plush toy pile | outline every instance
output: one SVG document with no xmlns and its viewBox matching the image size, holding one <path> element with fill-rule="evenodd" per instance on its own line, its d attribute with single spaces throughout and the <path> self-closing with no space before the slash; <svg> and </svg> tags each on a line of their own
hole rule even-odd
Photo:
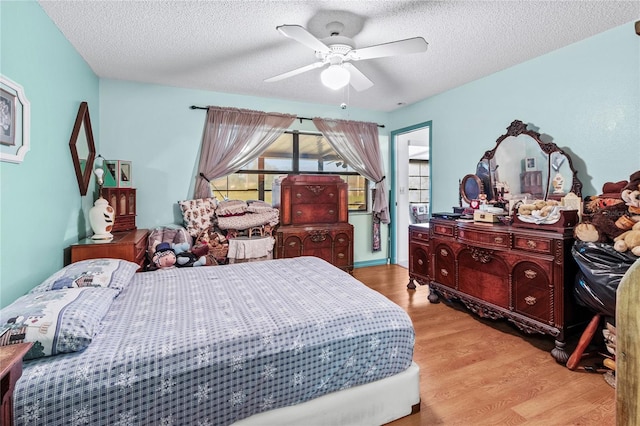
<svg viewBox="0 0 640 426">
<path fill-rule="evenodd" d="M 587 242 L 613 243 L 615 250 L 619 252 L 629 251 L 636 256 L 640 256 L 640 170 L 631 175 L 629 181 L 611 182 L 603 185 L 603 194 L 597 197 L 592 197 L 585 205 L 585 220 L 576 226 L 574 234 L 576 239 Z"/>
</svg>

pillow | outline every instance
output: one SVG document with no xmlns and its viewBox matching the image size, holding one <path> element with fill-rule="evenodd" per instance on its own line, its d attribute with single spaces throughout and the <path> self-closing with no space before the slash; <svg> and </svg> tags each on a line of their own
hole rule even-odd
<svg viewBox="0 0 640 426">
<path fill-rule="evenodd" d="M 118 292 L 115 289 L 89 287 L 85 288 L 70 288 L 39 293 L 30 293 L 21 297 L 0 311 L 0 346 L 33 341 L 33 346 L 25 356 L 26 360 L 64 353 L 82 351 L 89 345 L 99 329 L 100 322 L 107 312 Z"/>
<path fill-rule="evenodd" d="M 205 199 L 200 199 L 186 200 L 178 202 L 182 211 L 184 225 L 190 235 L 195 238 L 201 231 L 210 227 L 213 223 L 213 217 L 216 206 L 216 200 L 213 198 L 207 198 Z"/>
<path fill-rule="evenodd" d="M 276 210 L 272 205 L 263 201 L 258 200 L 256 201 L 252 201 L 248 202 L 248 206 L 247 211 L 253 213 L 260 213 L 271 212 L 275 210 Z"/>
<path fill-rule="evenodd" d="M 95 259 L 85 260 L 70 264 L 53 274 L 42 283 L 30 291 L 30 293 L 38 293 L 66 288 L 87 287 L 108 287 L 120 291 L 130 282 L 135 273 L 140 267 L 138 264 L 121 259 L 101 258 Z"/>
<path fill-rule="evenodd" d="M 226 200 L 219 203 L 217 207 L 215 212 L 218 217 L 233 216 L 238 215 L 242 215 L 246 213 L 248 207 L 246 202 L 242 200 Z"/>
</svg>

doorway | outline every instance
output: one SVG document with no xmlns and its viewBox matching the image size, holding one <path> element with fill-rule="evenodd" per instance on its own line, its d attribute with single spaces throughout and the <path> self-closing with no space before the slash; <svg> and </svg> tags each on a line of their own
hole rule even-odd
<svg viewBox="0 0 640 426">
<path fill-rule="evenodd" d="M 431 138 L 431 121 L 422 123 L 391 132 L 390 148 L 391 152 L 391 163 L 394 170 L 394 178 L 392 182 L 390 199 L 391 209 L 392 232 L 390 254 L 390 263 L 408 267 L 408 228 L 410 224 L 425 221 L 430 215 L 430 199 L 431 169 L 430 160 Z"/>
</svg>

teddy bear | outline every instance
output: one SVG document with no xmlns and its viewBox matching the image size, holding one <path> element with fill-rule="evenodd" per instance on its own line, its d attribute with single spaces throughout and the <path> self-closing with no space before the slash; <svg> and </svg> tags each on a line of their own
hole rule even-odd
<svg viewBox="0 0 640 426">
<path fill-rule="evenodd" d="M 631 229 L 624 232 L 614 239 L 614 250 L 621 252 L 625 252 L 629 250 L 636 256 L 640 256 L 640 222 L 636 222 Z"/>
<path fill-rule="evenodd" d="M 574 230 L 574 235 L 576 239 L 587 242 L 614 243 L 614 249 L 621 251 L 631 250 L 635 255 L 634 248 L 639 244 L 634 244 L 635 239 L 634 235 L 637 230 L 632 228 L 640 221 L 640 170 L 631 174 L 629 181 L 612 182 L 604 183 L 602 196 L 587 200 L 586 209 L 587 215 L 584 221 L 576 226 Z M 633 230 L 632 234 L 627 232 Z"/>
</svg>

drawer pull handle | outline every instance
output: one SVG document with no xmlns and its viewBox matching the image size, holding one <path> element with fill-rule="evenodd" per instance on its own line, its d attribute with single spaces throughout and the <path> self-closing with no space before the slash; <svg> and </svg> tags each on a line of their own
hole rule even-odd
<svg viewBox="0 0 640 426">
<path fill-rule="evenodd" d="M 532 306 L 537 302 L 537 299 L 535 297 L 531 296 L 528 296 L 524 298 L 526 304 Z"/>
<path fill-rule="evenodd" d="M 417 236 L 419 238 L 423 238 L 423 234 L 422 233 L 418 233 Z"/>
<path fill-rule="evenodd" d="M 445 269 L 441 269 L 441 271 L 440 271 L 442 276 L 447 277 L 449 274 L 447 270 Z"/>
<path fill-rule="evenodd" d="M 346 240 L 343 238 L 339 238 L 338 241 L 340 243 L 342 243 Z"/>
<path fill-rule="evenodd" d="M 448 252 L 444 249 L 441 249 L 440 252 L 441 256 L 446 257 L 448 256 Z"/>
<path fill-rule="evenodd" d="M 296 193 L 296 198 L 300 199 L 302 196 L 302 194 L 300 193 Z"/>
<path fill-rule="evenodd" d="M 524 273 L 525 277 L 529 279 L 533 279 L 536 278 L 537 274 L 535 271 L 528 269 L 529 270 L 525 270 Z"/>
<path fill-rule="evenodd" d="M 296 242 L 295 241 L 294 242 L 290 242 L 287 244 L 291 247 L 295 247 L 296 246 Z"/>
<path fill-rule="evenodd" d="M 296 214 L 297 216 L 301 216 L 302 215 L 302 211 L 297 211 Z"/>
<path fill-rule="evenodd" d="M 329 210 L 329 214 L 332 215 L 336 214 L 335 213 L 335 210 Z"/>
<path fill-rule="evenodd" d="M 494 242 L 498 244 L 504 243 L 503 242 L 503 238 L 499 236 L 498 236 L 494 238 Z"/>
<path fill-rule="evenodd" d="M 536 248 L 537 244 L 535 241 L 531 240 L 527 240 L 527 242 L 526 244 L 528 248 L 532 249 Z"/>
<path fill-rule="evenodd" d="M 343 253 L 338 253 L 337 256 L 338 258 L 343 259 L 345 256 L 345 254 Z"/>
<path fill-rule="evenodd" d="M 424 262 L 423 261 L 422 259 L 418 259 L 417 262 L 420 266 L 422 266 Z"/>
<path fill-rule="evenodd" d="M 334 197 L 336 195 L 333 193 L 329 193 L 330 198 L 331 197 Z"/>
</svg>

